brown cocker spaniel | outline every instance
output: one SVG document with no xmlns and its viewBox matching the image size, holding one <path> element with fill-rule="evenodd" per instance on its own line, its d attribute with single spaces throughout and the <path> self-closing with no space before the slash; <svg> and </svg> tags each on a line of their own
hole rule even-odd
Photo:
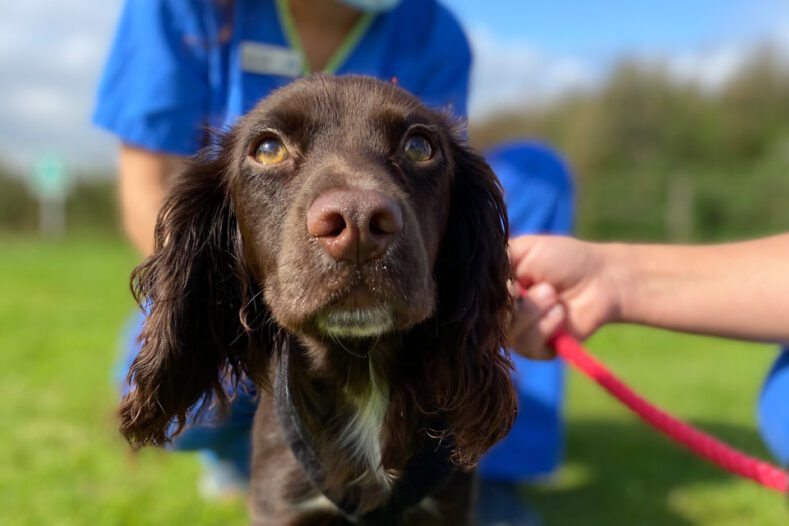
<svg viewBox="0 0 789 526">
<path fill-rule="evenodd" d="M 274 92 L 194 159 L 173 188 L 158 217 L 155 253 L 133 272 L 136 299 L 150 310 L 141 337 L 143 346 L 130 371 L 132 389 L 122 402 L 122 431 L 134 445 L 163 444 L 185 423 L 188 412 L 200 402 L 226 403 L 229 382 L 247 375 L 262 392 L 253 430 L 252 512 L 254 525 L 429 524 L 460 526 L 472 523 L 473 467 L 481 455 L 509 431 L 517 410 L 504 351 L 510 304 L 506 283 L 509 272 L 506 250 L 508 229 L 500 184 L 483 159 L 468 149 L 450 117 L 431 110 L 397 86 L 368 78 L 313 76 Z"/>
</svg>

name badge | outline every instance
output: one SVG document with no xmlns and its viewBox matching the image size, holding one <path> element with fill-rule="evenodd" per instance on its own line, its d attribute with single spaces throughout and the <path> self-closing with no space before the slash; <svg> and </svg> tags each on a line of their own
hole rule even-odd
<svg viewBox="0 0 789 526">
<path fill-rule="evenodd" d="M 247 41 L 240 44 L 241 67 L 244 72 L 273 75 L 296 78 L 301 76 L 304 71 L 303 59 L 301 54 L 289 48 Z"/>
</svg>

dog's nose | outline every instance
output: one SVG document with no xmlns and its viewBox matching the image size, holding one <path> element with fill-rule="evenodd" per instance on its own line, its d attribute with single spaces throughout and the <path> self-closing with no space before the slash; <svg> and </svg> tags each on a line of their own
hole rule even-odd
<svg viewBox="0 0 789 526">
<path fill-rule="evenodd" d="M 403 227 L 402 211 L 399 205 L 392 199 L 380 192 L 367 190 L 331 190 L 322 194 L 312 203 L 307 212 L 307 228 L 309 235 L 316 239 L 331 257 L 338 261 L 355 262 L 359 264 L 381 257 Z"/>
</svg>

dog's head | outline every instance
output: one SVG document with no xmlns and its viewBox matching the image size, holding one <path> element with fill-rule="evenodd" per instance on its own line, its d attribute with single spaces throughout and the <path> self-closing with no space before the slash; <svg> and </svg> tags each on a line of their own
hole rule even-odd
<svg viewBox="0 0 789 526">
<path fill-rule="evenodd" d="M 157 225 L 155 254 L 133 272 L 136 298 L 150 310 L 142 335 L 143 347 L 129 374 L 134 388 L 122 404 L 123 431 L 134 443 L 163 443 L 193 405 L 212 394 L 224 401 L 224 374 L 248 374 L 262 384 L 267 363 L 278 341 L 295 336 L 306 347 L 315 368 L 330 367 L 335 347 L 369 350 L 382 337 L 419 346 L 412 358 L 431 370 L 425 377 L 455 441 L 458 461 L 472 463 L 509 429 L 516 409 L 508 376 L 509 360 L 502 354 L 508 313 L 507 223 L 499 184 L 484 161 L 464 146 L 450 118 L 426 108 L 417 99 L 393 85 L 366 78 L 317 76 L 293 83 L 265 99 L 214 146 L 202 152 L 179 179 L 162 208 Z"/>
<path fill-rule="evenodd" d="M 385 333 L 405 331 L 431 316 L 435 308 L 436 291 L 433 270 L 448 216 L 452 169 L 452 145 L 445 123 L 400 89 L 370 80 L 322 77 L 298 83 L 272 94 L 240 122 L 231 162 L 234 168 L 230 188 L 247 261 L 263 291 L 263 297 L 277 322 L 293 333 L 341 340 L 375 338 Z"/>
</svg>

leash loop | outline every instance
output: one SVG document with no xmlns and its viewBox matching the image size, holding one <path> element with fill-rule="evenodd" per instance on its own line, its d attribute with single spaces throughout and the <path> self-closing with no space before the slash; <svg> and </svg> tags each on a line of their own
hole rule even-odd
<svg viewBox="0 0 789 526">
<path fill-rule="evenodd" d="M 597 359 L 587 352 L 576 339 L 562 329 L 553 338 L 551 343 L 559 356 L 597 383 L 647 423 L 696 454 L 724 469 L 739 476 L 750 479 L 763 486 L 786 494 L 789 489 L 789 475 L 775 466 L 747 455 L 663 411 L 639 395 L 615 375 Z"/>
</svg>

